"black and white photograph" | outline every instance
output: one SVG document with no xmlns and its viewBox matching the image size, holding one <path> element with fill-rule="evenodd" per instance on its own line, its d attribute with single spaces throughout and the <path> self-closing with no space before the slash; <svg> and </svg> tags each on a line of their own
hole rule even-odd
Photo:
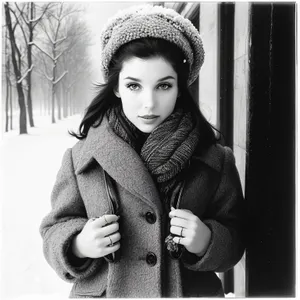
<svg viewBox="0 0 300 300">
<path fill-rule="evenodd" d="M 298 219 L 297 188 L 297 83 L 298 65 L 297 54 L 298 2 L 248 2 L 198 1 L 162 2 L 120 1 L 6 2 L 2 1 L 2 75 L 0 111 L 0 300 L 62 300 L 72 298 L 297 298 L 298 293 L 297 250 Z"/>
</svg>

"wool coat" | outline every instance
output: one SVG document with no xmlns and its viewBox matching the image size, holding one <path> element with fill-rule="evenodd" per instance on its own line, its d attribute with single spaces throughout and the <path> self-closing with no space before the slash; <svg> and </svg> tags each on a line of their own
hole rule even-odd
<svg viewBox="0 0 300 300">
<path fill-rule="evenodd" d="M 190 210 L 202 220 L 211 230 L 211 239 L 206 252 L 201 258 L 185 250 L 180 259 L 171 258 L 164 244 L 164 240 L 169 233 L 166 229 L 170 221 L 155 183 L 139 156 L 131 147 L 115 134 L 105 117 L 99 127 L 90 129 L 87 137 L 65 152 L 51 196 L 52 210 L 43 220 L 40 229 L 43 240 L 44 254 L 48 262 L 62 279 L 74 283 L 70 294 L 70 298 L 103 297 L 150 297 L 223 296 L 222 285 L 215 272 L 223 272 L 234 266 L 242 257 L 244 250 L 244 201 L 240 181 L 231 149 L 217 144 L 198 155 L 197 150 L 191 159 L 188 172 L 185 177 L 185 183 L 180 202 L 180 208 Z M 112 212 L 111 204 L 107 196 L 103 169 L 113 179 L 115 190 L 120 202 L 120 232 L 121 236 L 120 259 L 113 263 L 105 258 L 89 259 L 78 265 L 70 256 L 69 247 L 74 236 L 80 232 L 89 218 L 98 217 Z"/>
</svg>

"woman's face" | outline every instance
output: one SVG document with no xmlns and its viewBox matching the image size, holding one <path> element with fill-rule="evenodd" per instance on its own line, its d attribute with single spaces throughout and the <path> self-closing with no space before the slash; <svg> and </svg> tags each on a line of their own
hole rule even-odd
<svg viewBox="0 0 300 300">
<path fill-rule="evenodd" d="M 174 109 L 178 95 L 178 81 L 177 74 L 170 63 L 160 57 L 156 57 L 147 59 L 142 59 L 134 57 L 124 61 L 119 76 L 119 83 L 117 91 L 115 91 L 116 96 L 121 99 L 123 110 L 127 118 L 141 131 L 146 133 L 150 133 L 170 115 Z"/>
</svg>

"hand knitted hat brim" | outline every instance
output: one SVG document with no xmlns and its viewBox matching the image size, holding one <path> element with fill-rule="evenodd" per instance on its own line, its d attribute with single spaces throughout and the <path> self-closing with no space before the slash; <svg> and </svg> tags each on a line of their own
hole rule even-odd
<svg viewBox="0 0 300 300">
<path fill-rule="evenodd" d="M 144 5 L 128 9 L 121 12 L 108 22 L 101 35 L 102 49 L 102 66 L 104 78 L 107 78 L 110 62 L 113 56 L 120 47 L 125 44 L 136 39 L 148 37 L 164 39 L 178 46 L 182 51 L 188 63 L 190 72 L 189 71 L 188 85 L 190 85 L 197 79 L 199 72 L 204 60 L 204 51 L 202 41 L 199 32 L 189 20 L 184 18 L 176 12 L 174 10 L 158 6 Z"/>
</svg>

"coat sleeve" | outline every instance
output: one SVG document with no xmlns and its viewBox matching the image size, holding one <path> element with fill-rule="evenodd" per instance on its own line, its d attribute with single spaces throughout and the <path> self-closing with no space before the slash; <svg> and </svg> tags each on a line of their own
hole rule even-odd
<svg viewBox="0 0 300 300">
<path fill-rule="evenodd" d="M 214 196 L 202 221 L 208 226 L 211 231 L 211 239 L 209 245 L 205 254 L 200 258 L 185 251 L 182 259 L 186 268 L 196 271 L 206 271 L 223 272 L 233 267 L 241 258 L 245 249 L 245 235 L 246 215 L 245 202 L 242 191 L 239 175 L 235 163 L 235 159 L 231 149 L 224 146 L 225 152 L 222 173 L 220 183 Z"/>
<path fill-rule="evenodd" d="M 73 282 L 87 277 L 94 273 L 102 262 L 102 259 L 74 259 L 69 248 L 72 240 L 82 229 L 87 221 L 87 217 L 85 208 L 79 192 L 73 166 L 72 153 L 72 149 L 67 149 L 63 158 L 61 167 L 57 175 L 55 184 L 51 196 L 51 211 L 42 221 L 40 227 L 40 231 L 43 241 L 43 249 L 46 260 L 61 278 L 69 282 Z"/>
</svg>

